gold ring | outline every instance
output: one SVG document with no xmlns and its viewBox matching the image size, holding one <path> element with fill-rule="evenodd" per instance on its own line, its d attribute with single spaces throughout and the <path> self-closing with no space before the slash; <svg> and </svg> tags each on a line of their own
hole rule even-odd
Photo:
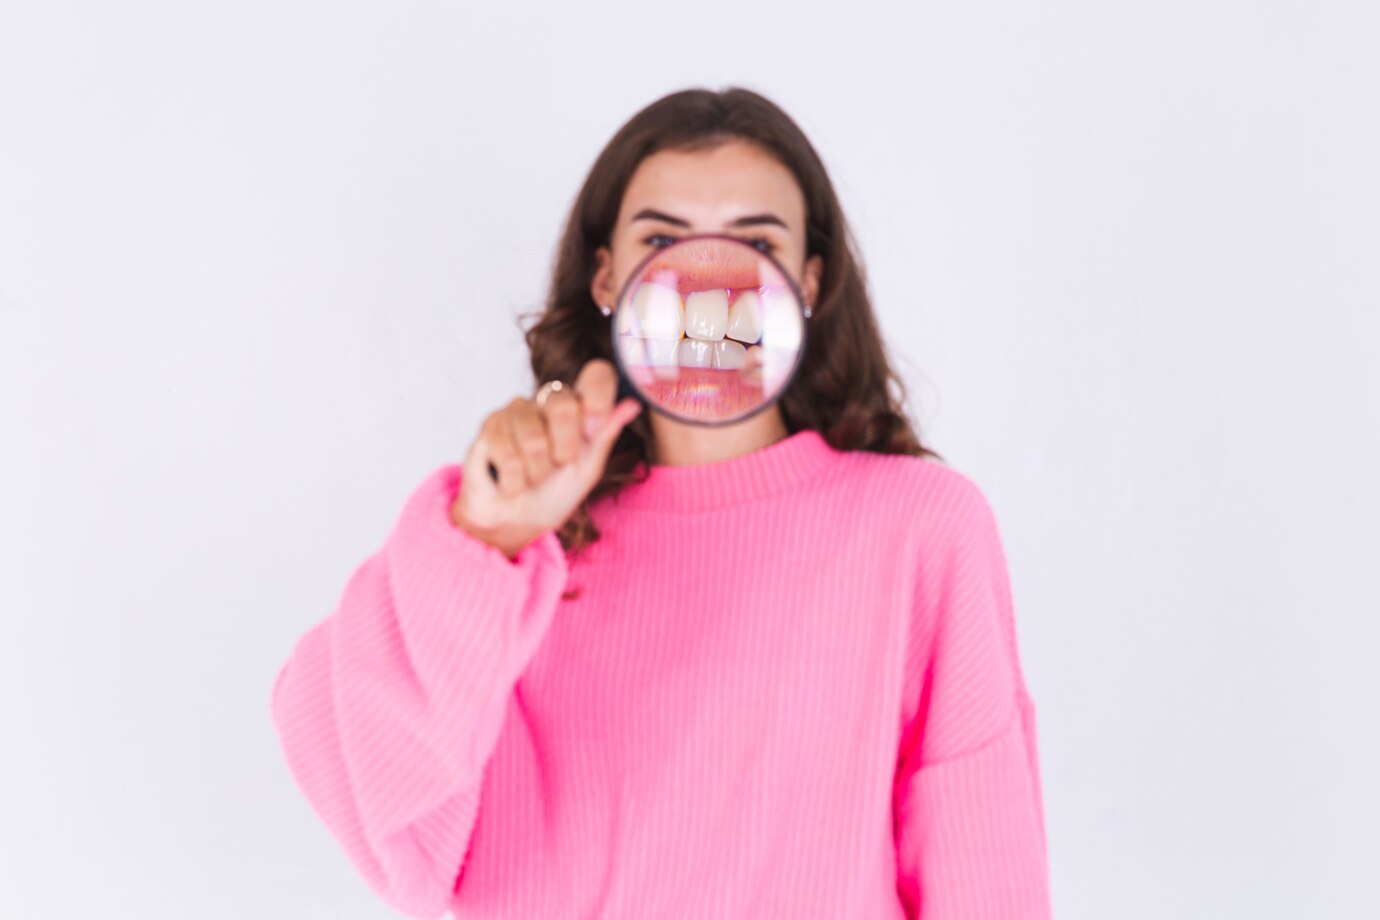
<svg viewBox="0 0 1380 920">
<path fill-rule="evenodd" d="M 564 384 L 559 380 L 553 380 L 545 383 L 540 387 L 535 397 L 535 403 L 540 407 L 544 407 L 549 395 L 553 392 L 563 391 L 565 388 Z"/>
</svg>

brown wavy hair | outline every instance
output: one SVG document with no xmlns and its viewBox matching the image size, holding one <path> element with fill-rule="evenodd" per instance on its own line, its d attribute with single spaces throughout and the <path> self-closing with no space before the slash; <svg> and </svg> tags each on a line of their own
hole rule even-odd
<svg viewBox="0 0 1380 920">
<path fill-rule="evenodd" d="M 806 256 L 820 254 L 823 264 L 818 303 L 812 305 L 806 351 L 793 380 L 778 402 L 788 433 L 814 428 L 833 448 L 944 459 L 921 443 L 904 410 L 907 389 L 889 361 L 866 288 L 861 261 L 834 188 L 819 156 L 797 124 L 775 103 L 748 89 L 732 87 L 723 90 L 689 89 L 670 94 L 643 108 L 616 132 L 598 156 L 574 202 L 555 255 L 551 284 L 543 312 L 520 315 L 519 325 L 535 315 L 537 322 L 522 332 L 530 351 L 534 385 L 556 379 L 571 385 L 586 362 L 597 357 L 614 362 L 610 322 L 595 305 L 590 292 L 597 247 L 608 245 L 629 179 L 643 159 L 659 151 L 708 149 L 733 139 L 754 143 L 774 156 L 793 173 L 804 195 L 807 219 Z M 566 552 L 576 552 L 600 538 L 588 510 L 591 503 L 647 476 L 653 437 L 646 409 L 620 432 L 601 479 L 557 534 Z"/>
</svg>

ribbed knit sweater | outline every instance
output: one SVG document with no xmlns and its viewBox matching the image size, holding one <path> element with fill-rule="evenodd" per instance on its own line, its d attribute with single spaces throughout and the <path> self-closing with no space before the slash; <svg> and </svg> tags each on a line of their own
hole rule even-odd
<svg viewBox="0 0 1380 920">
<path fill-rule="evenodd" d="M 974 481 L 933 459 L 833 449 L 817 431 L 805 429 L 748 454 L 708 464 L 650 467 L 648 479 L 590 504 L 602 539 L 570 556 L 550 530 L 510 558 L 449 521 L 462 468 L 441 465 L 412 492 L 381 547 L 354 569 L 333 611 L 301 636 L 274 682 L 271 711 L 287 764 L 305 797 L 373 892 L 406 916 L 477 918 L 922 918 L 926 920 L 1039 920 L 1050 915 L 1045 828 L 1033 706 L 1020 667 L 1007 565 L 992 510 Z"/>
</svg>

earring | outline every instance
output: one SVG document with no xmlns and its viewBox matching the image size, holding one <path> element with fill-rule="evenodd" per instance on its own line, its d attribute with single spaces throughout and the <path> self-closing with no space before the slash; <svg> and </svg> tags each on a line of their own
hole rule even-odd
<svg viewBox="0 0 1380 920">
<path fill-rule="evenodd" d="M 808 319 L 812 316 L 812 308 L 809 304 L 805 304 L 803 308 L 803 313 L 804 317 Z"/>
<path fill-rule="evenodd" d="M 610 305 L 602 304 L 598 306 L 602 314 L 607 317 L 611 314 L 612 308 Z"/>
</svg>

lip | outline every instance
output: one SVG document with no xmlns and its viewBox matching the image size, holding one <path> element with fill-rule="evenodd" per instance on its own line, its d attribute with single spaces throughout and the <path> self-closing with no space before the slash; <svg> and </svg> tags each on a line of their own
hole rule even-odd
<svg viewBox="0 0 1380 920">
<path fill-rule="evenodd" d="M 745 245 L 726 245 L 716 240 L 691 240 L 673 247 L 666 254 L 656 253 L 638 275 L 640 280 L 648 280 L 675 288 L 684 296 L 691 292 L 714 289 L 739 290 L 758 287 L 770 283 L 780 283 L 779 272 L 771 262 Z"/>
<path fill-rule="evenodd" d="M 736 370 L 680 367 L 675 379 L 668 380 L 655 377 L 640 385 L 649 401 L 682 416 L 707 421 L 726 420 L 746 413 L 766 402 L 768 398 L 760 381 L 754 383 Z"/>
<path fill-rule="evenodd" d="M 750 348 L 748 362 L 740 369 L 684 367 L 624 366 L 630 381 L 649 402 L 685 420 L 709 422 L 722 422 L 745 416 L 774 400 L 787 383 L 794 363 L 794 353 L 777 355 Z"/>
<path fill-rule="evenodd" d="M 620 303 L 629 301 L 640 283 L 651 282 L 675 289 L 683 298 L 696 291 L 724 289 L 732 296 L 744 290 L 780 289 L 796 297 L 794 282 L 771 257 L 735 237 L 716 235 L 702 235 L 683 238 L 670 246 L 651 252 L 636 268 L 625 284 Z"/>
</svg>

